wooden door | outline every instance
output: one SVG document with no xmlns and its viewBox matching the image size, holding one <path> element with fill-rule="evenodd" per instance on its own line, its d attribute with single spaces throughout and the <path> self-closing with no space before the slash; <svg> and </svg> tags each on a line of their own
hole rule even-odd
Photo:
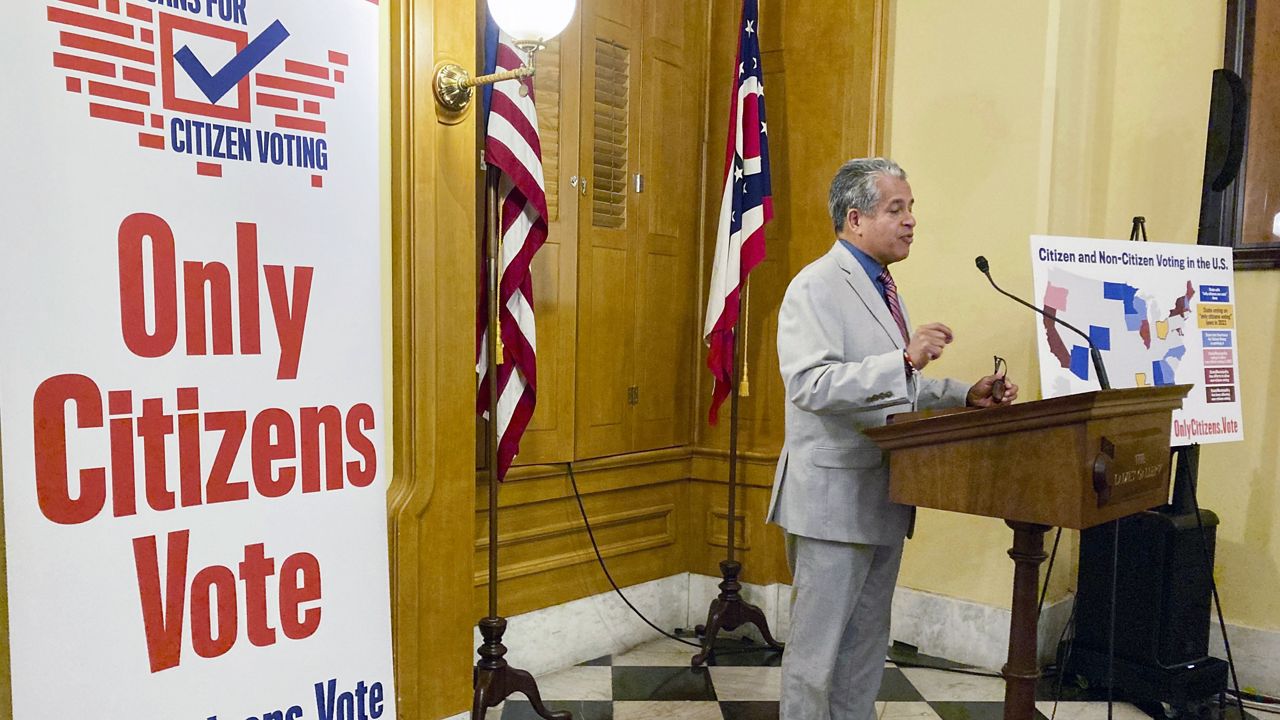
<svg viewBox="0 0 1280 720">
<path fill-rule="evenodd" d="M 635 327 L 635 381 L 638 393 L 633 451 L 685 445 L 690 441 L 690 418 L 695 346 L 701 323 L 694 264 L 699 211 L 700 133 L 701 121 L 698 98 L 702 68 L 700 53 L 704 10 L 684 0 L 649 0 L 645 20 L 641 95 L 643 108 L 639 136 L 643 190 L 639 195 L 643 227 L 638 235 L 638 252 Z"/>
<path fill-rule="evenodd" d="M 629 179 L 638 163 L 638 145 L 633 136 L 639 121 L 638 91 L 640 68 L 639 4 L 628 0 L 600 0 L 582 8 L 581 138 L 579 174 L 588 184 L 579 207 L 579 323 L 577 345 L 577 403 L 575 445 L 577 458 L 595 457 L 626 452 L 631 448 L 633 417 L 630 400 L 634 373 L 633 338 L 634 334 L 636 238 L 639 219 L 635 194 L 629 192 Z"/>
</svg>

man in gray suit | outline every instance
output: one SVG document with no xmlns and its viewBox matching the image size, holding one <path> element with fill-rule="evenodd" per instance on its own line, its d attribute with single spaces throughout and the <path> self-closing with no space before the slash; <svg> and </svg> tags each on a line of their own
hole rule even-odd
<svg viewBox="0 0 1280 720">
<path fill-rule="evenodd" d="M 794 590 L 790 634 L 783 660 L 781 720 L 872 720 L 888 643 L 892 595 L 914 509 L 888 500 L 888 466 L 883 452 L 860 430 L 884 424 L 889 414 L 924 409 L 967 405 L 985 407 L 1014 402 L 1019 388 L 1002 377 L 987 376 L 969 388 L 957 381 L 929 379 L 919 373 L 954 340 L 951 329 L 940 323 L 928 323 L 911 331 L 888 266 L 907 257 L 914 239 L 913 198 L 903 170 L 891 160 L 874 158 L 845 162 L 832 181 L 828 205 L 838 239 L 829 252 L 799 272 L 787 289 L 779 314 L 778 350 L 786 397 L 785 441 L 774 482 L 768 520 L 784 528 Z"/>
</svg>

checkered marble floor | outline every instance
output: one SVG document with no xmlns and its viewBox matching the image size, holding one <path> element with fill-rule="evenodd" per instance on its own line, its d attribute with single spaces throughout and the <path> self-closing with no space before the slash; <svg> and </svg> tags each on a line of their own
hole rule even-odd
<svg viewBox="0 0 1280 720">
<path fill-rule="evenodd" d="M 732 638 L 719 643 L 713 666 L 692 669 L 689 659 L 697 650 L 669 639 L 659 639 L 619 655 L 604 657 L 537 678 L 542 698 L 550 710 L 570 710 L 576 720 L 778 720 L 781 655 Z M 880 720 L 1002 720 L 1004 680 L 904 665 L 915 664 L 957 668 L 964 666 L 895 649 L 887 663 L 876 709 Z M 1046 678 L 1038 689 L 1037 720 L 1107 720 L 1107 703 L 1077 688 L 1063 688 L 1054 716 L 1055 682 Z M 535 720 L 539 717 L 521 695 L 488 712 L 488 720 Z M 1133 705 L 1116 702 L 1114 720 L 1146 720 L 1150 717 Z"/>
</svg>

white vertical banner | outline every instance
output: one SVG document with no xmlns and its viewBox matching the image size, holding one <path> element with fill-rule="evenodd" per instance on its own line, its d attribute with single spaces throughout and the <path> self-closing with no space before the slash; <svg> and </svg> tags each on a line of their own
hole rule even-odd
<svg viewBox="0 0 1280 720">
<path fill-rule="evenodd" d="M 380 247 L 379 5 L 374 0 L 24 0 L 5 6 L 0 62 L 7 69 L 0 125 L 7 142 L 0 145 L 0 419 L 13 703 L 17 720 L 52 718 L 394 719 L 386 526 Z"/>
<path fill-rule="evenodd" d="M 1239 340 L 1235 322 L 1236 302 L 1231 248 L 1181 244 L 1138 242 L 1043 236 L 1031 236 L 1031 251 L 1036 303 L 1051 314 L 1081 329 L 1099 349 L 1111 384 L 1116 388 L 1185 384 L 1193 385 L 1180 410 L 1174 411 L 1170 442 L 1173 446 L 1243 440 L 1242 386 L 1239 375 Z M 1043 396 L 1052 397 L 1098 389 L 1098 382 L 1090 362 L 1089 341 L 1052 322 L 1041 321 L 1037 333 Z"/>
</svg>

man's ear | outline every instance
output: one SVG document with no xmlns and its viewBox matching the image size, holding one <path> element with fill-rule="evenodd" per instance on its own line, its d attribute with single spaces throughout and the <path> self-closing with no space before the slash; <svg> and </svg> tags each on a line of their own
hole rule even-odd
<svg viewBox="0 0 1280 720">
<path fill-rule="evenodd" d="M 852 229 L 858 229 L 861 219 L 861 212 L 856 208 L 850 208 L 846 213 L 846 224 Z"/>
</svg>

